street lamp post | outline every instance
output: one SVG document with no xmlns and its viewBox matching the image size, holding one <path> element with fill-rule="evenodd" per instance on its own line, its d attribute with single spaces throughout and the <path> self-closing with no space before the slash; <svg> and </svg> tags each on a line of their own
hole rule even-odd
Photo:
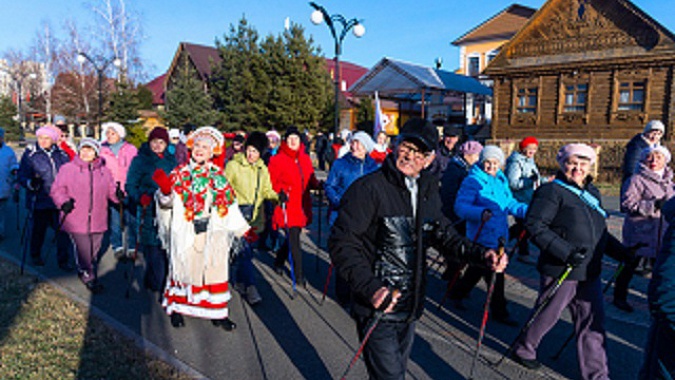
<svg viewBox="0 0 675 380">
<path fill-rule="evenodd" d="M 335 48 L 335 55 L 334 59 L 335 65 L 335 100 L 334 131 L 336 137 L 339 131 L 339 116 L 340 110 L 339 101 L 340 87 L 341 81 L 340 77 L 339 58 L 342 51 L 342 43 L 348 32 L 352 30 L 354 35 L 358 38 L 362 37 L 365 33 L 365 28 L 360 20 L 355 18 L 348 20 L 341 15 L 330 15 L 323 6 L 310 2 L 309 4 L 315 9 L 312 13 L 310 18 L 312 23 L 317 25 L 325 21 L 329 29 L 334 40 Z M 336 30 L 336 24 L 342 29 Z"/>
<path fill-rule="evenodd" d="M 20 125 L 19 128 L 19 144 L 25 144 L 25 116 L 23 110 L 23 81 L 28 78 L 29 79 L 33 79 L 38 78 L 36 74 L 32 72 L 23 72 L 23 70 L 17 70 L 11 71 L 5 68 L 0 68 L 0 70 L 8 74 L 14 83 L 16 87 L 17 93 L 17 118 Z"/>
<path fill-rule="evenodd" d="M 121 61 L 118 57 L 113 57 L 107 60 L 103 58 L 99 57 L 95 60 L 83 52 L 79 52 L 77 56 L 77 61 L 82 65 L 85 61 L 89 61 L 93 66 L 97 73 L 98 87 L 98 103 L 97 124 L 97 128 L 100 128 L 102 118 L 103 98 L 103 91 L 102 87 L 103 83 L 103 76 L 106 70 L 111 63 L 116 67 L 121 67 Z"/>
</svg>

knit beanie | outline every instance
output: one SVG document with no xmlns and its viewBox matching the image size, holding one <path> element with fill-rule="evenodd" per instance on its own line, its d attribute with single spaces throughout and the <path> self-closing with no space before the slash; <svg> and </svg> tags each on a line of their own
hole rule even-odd
<svg viewBox="0 0 675 380">
<path fill-rule="evenodd" d="M 480 162 L 482 163 L 488 159 L 494 159 L 498 160 L 501 166 L 503 166 L 505 159 L 503 151 L 497 146 L 493 145 L 487 145 L 482 149 L 480 156 Z"/>
<path fill-rule="evenodd" d="M 534 144 L 534 145 L 538 146 L 539 144 L 538 140 L 535 137 L 529 136 L 522 139 L 519 144 L 519 148 L 521 151 L 525 149 L 528 145 Z"/>
<path fill-rule="evenodd" d="M 351 139 L 353 141 L 355 140 L 360 142 L 363 146 L 365 149 L 367 153 L 369 153 L 373 150 L 374 146 L 374 143 L 371 137 L 365 132 L 361 131 L 354 133 Z"/>
<path fill-rule="evenodd" d="M 42 136 L 46 136 L 51 138 L 52 139 L 52 143 L 56 144 L 59 142 L 60 138 L 60 130 L 56 127 L 52 125 L 48 124 L 40 128 L 36 131 L 36 135 L 37 137 Z"/>
<path fill-rule="evenodd" d="M 644 161 L 650 153 L 656 152 L 660 153 L 665 156 L 666 164 L 668 164 L 671 160 L 671 154 L 669 150 L 664 146 L 660 145 L 656 146 L 652 146 L 645 148 L 641 151 L 640 160 L 640 161 Z"/>
<path fill-rule="evenodd" d="M 459 148 L 459 153 L 463 155 L 478 154 L 483 150 L 483 146 L 478 142 L 476 141 L 465 141 Z"/>
<path fill-rule="evenodd" d="M 556 159 L 562 169 L 566 161 L 572 156 L 576 156 L 586 158 L 590 160 L 591 166 L 595 163 L 597 156 L 595 150 L 590 146 L 586 144 L 580 143 L 571 143 L 573 144 L 568 144 L 562 147 L 557 154 Z"/>
<path fill-rule="evenodd" d="M 163 140 L 168 146 L 169 142 L 169 137 L 168 132 L 166 128 L 157 126 L 150 133 L 148 137 L 148 142 L 152 141 L 154 139 L 158 139 Z"/>
<path fill-rule="evenodd" d="M 98 157 L 100 150 L 100 143 L 96 140 L 90 137 L 84 137 L 86 138 L 82 138 L 78 146 L 78 151 L 80 151 L 84 146 L 89 147 L 93 149 Z"/>
<path fill-rule="evenodd" d="M 292 135 L 297 135 L 298 137 L 302 137 L 301 136 L 300 132 L 297 127 L 293 126 L 289 126 L 291 127 L 288 127 L 284 135 L 284 140 L 288 139 L 288 137 Z"/>
<path fill-rule="evenodd" d="M 647 133 L 653 130 L 658 130 L 662 132 L 663 133 L 665 133 L 665 127 L 663 123 L 659 120 L 650 120 L 646 125 L 644 129 L 643 133 Z"/>
</svg>

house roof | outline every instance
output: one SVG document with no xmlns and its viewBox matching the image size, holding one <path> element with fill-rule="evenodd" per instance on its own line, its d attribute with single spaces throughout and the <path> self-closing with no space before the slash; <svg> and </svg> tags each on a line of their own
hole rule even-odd
<svg viewBox="0 0 675 380">
<path fill-rule="evenodd" d="M 165 92 L 164 81 L 167 74 L 165 73 L 155 78 L 149 82 L 145 85 L 153 94 L 153 105 L 163 105 L 165 102 L 164 96 Z"/>
<path fill-rule="evenodd" d="M 340 61 L 340 74 L 341 81 L 346 82 L 346 88 L 348 89 L 359 79 L 368 72 L 368 68 L 348 62 L 344 61 Z M 335 61 L 332 59 L 326 58 L 326 67 L 329 73 L 334 81 L 334 75 Z M 348 90 L 342 93 L 349 99 L 352 95 Z"/>
<path fill-rule="evenodd" d="M 184 42 L 181 42 L 182 48 L 188 52 L 194 65 L 196 66 L 197 70 L 204 80 L 212 73 L 211 67 L 212 63 L 218 63 L 222 60 L 219 54 L 219 50 L 215 47 L 207 46 Z"/>
<path fill-rule="evenodd" d="M 518 4 L 513 4 L 506 8 L 466 33 L 451 43 L 454 45 L 460 45 L 476 41 L 501 39 L 508 40 L 518 32 L 527 22 L 536 11 L 536 9 L 531 8 Z"/>
<path fill-rule="evenodd" d="M 483 95 L 491 95 L 493 91 L 474 78 L 442 70 L 397 60 L 385 57 L 381 60 L 354 84 L 349 89 L 353 94 L 360 95 L 371 94 L 377 91 L 382 94 L 396 94 L 419 93 L 425 90 L 438 90 L 446 92 L 473 93 Z"/>
</svg>

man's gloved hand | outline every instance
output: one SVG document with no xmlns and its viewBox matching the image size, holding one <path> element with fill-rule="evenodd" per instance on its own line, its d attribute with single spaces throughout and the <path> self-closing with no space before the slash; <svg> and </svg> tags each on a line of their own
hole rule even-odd
<svg viewBox="0 0 675 380">
<path fill-rule="evenodd" d="M 665 196 L 664 198 L 658 199 L 654 201 L 654 209 L 657 210 L 661 210 L 666 201 L 666 200 Z"/>
<path fill-rule="evenodd" d="M 60 208 L 61 210 L 64 214 L 68 214 L 72 212 L 74 209 L 74 203 L 76 202 L 72 198 L 62 204 Z"/>
<path fill-rule="evenodd" d="M 30 178 L 28 185 L 29 189 L 33 191 L 39 191 L 42 186 L 44 182 L 42 178 L 40 177 L 35 177 L 31 179 Z"/>
<path fill-rule="evenodd" d="M 140 203 L 143 208 L 147 207 L 148 206 L 152 203 L 152 199 L 153 200 L 151 196 L 147 194 L 143 194 L 140 198 Z"/>
<path fill-rule="evenodd" d="M 582 264 L 586 258 L 586 248 L 574 248 L 568 256 L 566 262 L 573 267 L 576 267 Z"/>
<path fill-rule="evenodd" d="M 156 169 L 152 176 L 153 181 L 159 186 L 161 192 L 166 195 L 170 194 L 172 186 L 171 182 L 168 175 L 161 169 Z"/>
<path fill-rule="evenodd" d="M 535 172 L 533 172 L 529 177 L 531 180 L 536 182 L 539 178 L 539 175 Z"/>
<path fill-rule="evenodd" d="M 626 263 L 630 263 L 634 261 L 636 258 L 636 252 L 641 248 L 650 245 L 645 243 L 641 242 L 629 247 L 626 247 L 625 252 L 625 257 L 623 261 Z"/>
<path fill-rule="evenodd" d="M 258 234 L 255 232 L 255 228 L 249 228 L 251 229 L 247 230 L 243 237 L 249 244 L 252 244 L 256 242 L 259 238 Z"/>
<path fill-rule="evenodd" d="M 282 190 L 281 190 L 278 195 L 280 203 L 287 203 L 289 199 L 288 195 Z"/>
</svg>

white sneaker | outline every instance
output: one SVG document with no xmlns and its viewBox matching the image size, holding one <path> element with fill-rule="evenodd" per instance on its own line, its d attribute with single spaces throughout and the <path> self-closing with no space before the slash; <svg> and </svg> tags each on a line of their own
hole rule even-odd
<svg viewBox="0 0 675 380">
<path fill-rule="evenodd" d="M 253 285 L 246 287 L 246 296 L 247 302 L 251 305 L 257 304 L 258 303 L 262 301 L 262 298 L 257 289 L 254 285 Z"/>
</svg>

